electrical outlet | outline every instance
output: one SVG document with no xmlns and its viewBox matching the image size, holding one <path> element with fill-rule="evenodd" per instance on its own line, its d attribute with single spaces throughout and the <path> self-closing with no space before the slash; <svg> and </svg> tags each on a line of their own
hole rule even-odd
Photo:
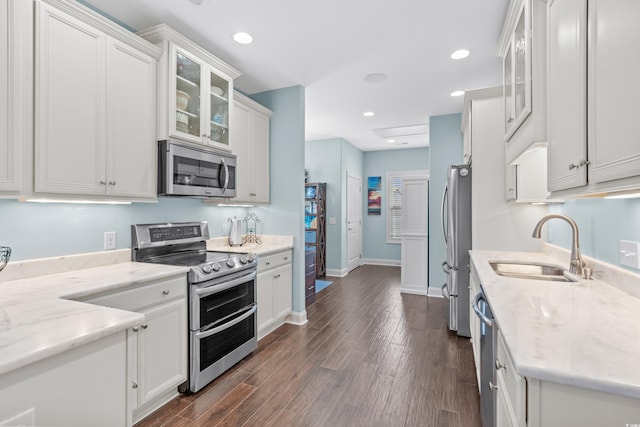
<svg viewBox="0 0 640 427">
<path fill-rule="evenodd" d="M 331 225 L 335 225 L 336 223 L 336 218 L 334 217 L 330 217 L 329 220 L 329 224 Z"/>
<path fill-rule="evenodd" d="M 116 248 L 116 232 L 105 232 L 104 235 L 104 250 L 112 250 Z"/>
<path fill-rule="evenodd" d="M 623 266 L 632 267 L 630 268 L 640 269 L 640 261 L 639 257 L 640 249 L 640 242 L 620 240 L 620 262 Z"/>
</svg>

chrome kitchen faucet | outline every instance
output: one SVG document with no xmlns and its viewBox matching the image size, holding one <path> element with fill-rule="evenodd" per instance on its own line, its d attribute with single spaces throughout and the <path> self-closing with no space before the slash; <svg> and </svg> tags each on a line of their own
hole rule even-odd
<svg viewBox="0 0 640 427">
<path fill-rule="evenodd" d="M 586 265 L 582 258 L 579 246 L 579 234 L 578 227 L 574 220 L 567 216 L 556 214 L 550 214 L 542 218 L 536 225 L 531 236 L 534 238 L 540 238 L 542 225 L 549 220 L 555 218 L 562 219 L 569 223 L 572 229 L 572 245 L 569 272 L 579 275 L 582 275 Z"/>
</svg>

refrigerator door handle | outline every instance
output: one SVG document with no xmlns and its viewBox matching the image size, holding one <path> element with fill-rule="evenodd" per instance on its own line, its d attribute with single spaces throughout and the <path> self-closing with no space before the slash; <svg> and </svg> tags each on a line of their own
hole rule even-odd
<svg viewBox="0 0 640 427">
<path fill-rule="evenodd" d="M 445 246 L 448 242 L 447 237 L 447 226 L 445 222 L 445 211 L 447 202 L 448 188 L 448 184 L 447 184 L 443 193 L 443 195 L 441 205 L 441 221 L 443 236 L 445 244 Z"/>
<path fill-rule="evenodd" d="M 450 271 L 450 267 L 446 261 L 442 263 L 442 269 L 445 274 L 449 275 Z"/>
<path fill-rule="evenodd" d="M 448 300 L 450 299 L 450 295 L 447 288 L 447 284 L 445 283 L 441 288 L 443 297 Z"/>
</svg>

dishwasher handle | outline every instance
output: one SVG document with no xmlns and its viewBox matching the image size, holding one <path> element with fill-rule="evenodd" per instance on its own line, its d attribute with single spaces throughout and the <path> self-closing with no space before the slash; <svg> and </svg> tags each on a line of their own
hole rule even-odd
<svg viewBox="0 0 640 427">
<path fill-rule="evenodd" d="M 486 301 L 483 296 L 482 292 L 478 292 L 473 299 L 471 304 L 473 309 L 476 314 L 485 325 L 491 328 L 493 325 L 493 320 L 486 316 L 480 309 L 478 305 L 479 301 L 483 301 L 486 305 Z"/>
</svg>

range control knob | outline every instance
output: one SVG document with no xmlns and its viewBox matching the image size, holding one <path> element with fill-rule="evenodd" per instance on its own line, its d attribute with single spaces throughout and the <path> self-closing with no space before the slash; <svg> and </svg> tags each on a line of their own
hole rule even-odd
<svg viewBox="0 0 640 427">
<path fill-rule="evenodd" d="M 211 269 L 212 267 L 213 271 L 217 272 L 219 271 L 221 267 L 220 264 L 216 263 L 212 263 L 214 264 L 211 264 Z"/>
<path fill-rule="evenodd" d="M 204 264 L 206 265 L 202 266 L 202 269 L 204 273 L 208 274 L 212 272 L 212 266 L 209 264 Z"/>
<path fill-rule="evenodd" d="M 226 261 L 226 265 L 230 268 L 233 268 L 235 265 L 235 263 L 233 259 L 231 258 Z"/>
<path fill-rule="evenodd" d="M 242 264 L 246 264 L 247 262 L 247 256 L 244 255 L 240 257 L 240 263 Z"/>
<path fill-rule="evenodd" d="M 247 254 L 247 260 L 249 263 L 253 263 L 255 260 L 255 256 L 252 254 Z"/>
</svg>

